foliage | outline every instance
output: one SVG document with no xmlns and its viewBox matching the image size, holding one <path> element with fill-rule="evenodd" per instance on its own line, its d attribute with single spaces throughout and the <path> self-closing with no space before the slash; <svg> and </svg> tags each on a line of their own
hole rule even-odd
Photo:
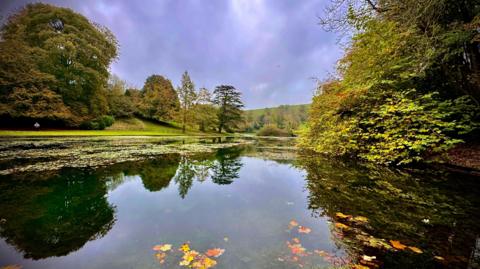
<svg viewBox="0 0 480 269">
<path fill-rule="evenodd" d="M 134 104 L 133 99 L 126 95 L 127 87 L 127 83 L 115 75 L 111 75 L 108 82 L 107 91 L 107 99 L 109 106 L 109 114 L 117 118 L 126 117 L 131 117 L 137 112 Z"/>
<path fill-rule="evenodd" d="M 199 130 L 203 132 L 213 130 L 217 127 L 218 122 L 217 117 L 218 112 L 216 107 L 212 104 L 212 98 L 211 94 L 208 89 L 204 88 L 200 88 L 197 94 L 197 99 L 194 108 L 194 119 L 199 128 Z"/>
<path fill-rule="evenodd" d="M 187 71 L 182 74 L 181 86 L 177 88 L 177 93 L 179 98 L 180 104 L 181 119 L 182 127 L 182 132 L 185 132 L 186 124 L 192 122 L 193 115 L 192 114 L 194 105 L 197 97 L 196 95 L 194 83 L 192 82 L 190 77 Z"/>
<path fill-rule="evenodd" d="M 257 133 L 258 136 L 272 136 L 281 137 L 292 136 L 292 134 L 282 129 L 280 129 L 274 125 L 264 125 Z"/>
<path fill-rule="evenodd" d="M 469 28 L 474 16 L 468 13 L 463 17 L 457 17 L 457 5 L 438 5 L 428 0 L 425 9 L 395 0 L 373 2 L 369 5 L 360 7 L 352 1 L 346 18 L 355 31 L 350 46 L 338 66 L 338 77 L 326 82 L 320 86 L 314 98 L 310 111 L 308 125 L 302 132 L 301 146 L 314 151 L 328 154 L 353 156 L 366 160 L 384 164 L 396 164 L 401 165 L 424 160 L 430 154 L 444 152 L 465 140 L 467 134 L 471 134 L 479 127 L 478 84 L 473 82 L 478 74 L 474 67 L 480 64 L 475 58 L 478 51 L 472 52 L 468 49 L 475 36 L 473 29 Z M 471 58 L 470 63 L 459 59 L 463 57 Z M 373 9 L 373 13 L 365 12 L 369 7 Z"/>
<path fill-rule="evenodd" d="M 22 94 L 36 93 L 38 89 L 51 91 L 61 97 L 62 102 L 55 101 L 51 106 L 58 106 L 60 112 L 47 118 L 54 118 L 70 126 L 78 126 L 81 122 L 107 114 L 108 110 L 105 87 L 108 76 L 108 65 L 117 57 L 117 42 L 111 32 L 106 28 L 91 22 L 81 15 L 66 8 L 61 8 L 45 4 L 37 3 L 27 5 L 17 13 L 8 18 L 1 30 L 0 54 L 1 76 L 0 81 L 1 101 L 3 105 L 7 100 L 14 101 L 15 89 L 22 88 L 26 90 Z M 16 104 L 8 104 L 10 108 L 8 115 L 2 113 L 2 118 L 6 116 L 15 118 L 30 117 L 32 109 L 24 109 L 24 105 L 20 105 L 18 111 Z M 37 99 L 33 98 L 21 98 L 24 104 L 30 100 L 33 104 L 28 104 L 31 108 L 37 106 L 35 103 Z"/>
<path fill-rule="evenodd" d="M 218 112 L 218 132 L 221 133 L 223 129 L 230 131 L 237 128 L 238 124 L 242 118 L 242 113 L 241 109 L 244 107 L 243 103 L 241 99 L 241 94 L 235 87 L 228 85 L 220 85 L 215 88 L 214 92 L 213 103 L 219 107 Z"/>
<path fill-rule="evenodd" d="M 85 129 L 92 130 L 102 130 L 110 126 L 114 123 L 114 118 L 111 116 L 102 116 L 92 120 L 82 123 L 81 127 Z"/>
<path fill-rule="evenodd" d="M 260 109 L 245 110 L 243 114 L 244 118 L 244 122 L 240 126 L 241 129 L 246 132 L 254 132 L 259 130 L 266 125 L 271 125 L 290 133 L 298 129 L 306 122 L 309 105 L 282 105 L 277 107 Z"/>
<path fill-rule="evenodd" d="M 152 119 L 160 121 L 168 121 L 174 119 L 178 110 L 180 105 L 177 93 L 174 89 L 170 80 L 160 75 L 151 75 L 146 80 L 141 93 L 141 106 L 140 111 L 143 116 L 149 119 Z"/>
</svg>

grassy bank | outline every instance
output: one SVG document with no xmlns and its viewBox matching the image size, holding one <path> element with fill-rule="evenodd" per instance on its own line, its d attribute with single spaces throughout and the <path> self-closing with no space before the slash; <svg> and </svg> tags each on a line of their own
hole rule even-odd
<svg viewBox="0 0 480 269">
<path fill-rule="evenodd" d="M 161 125 L 157 123 L 136 118 L 131 119 L 122 119 L 116 120 L 114 124 L 105 130 L 26 130 L 0 130 L 0 136 L 10 136 L 14 137 L 27 136 L 167 136 L 190 135 L 204 135 L 209 134 L 187 129 L 187 133 L 182 133 L 181 127 Z"/>
</svg>

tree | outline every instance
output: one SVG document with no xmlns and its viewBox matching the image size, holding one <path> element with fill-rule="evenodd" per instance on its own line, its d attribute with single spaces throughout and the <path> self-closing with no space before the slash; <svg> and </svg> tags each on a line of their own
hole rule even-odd
<svg viewBox="0 0 480 269">
<path fill-rule="evenodd" d="M 182 74 L 181 86 L 177 88 L 177 92 L 180 100 L 181 116 L 182 128 L 182 132 L 185 133 L 187 123 L 190 123 L 192 118 L 192 109 L 195 103 L 196 98 L 195 87 L 187 71 Z"/>
<path fill-rule="evenodd" d="M 216 117 L 217 109 L 213 106 L 211 93 L 205 88 L 201 88 L 197 94 L 197 98 L 194 109 L 195 120 L 199 128 L 199 130 L 203 132 L 212 129 L 216 128 L 217 121 Z"/>
<path fill-rule="evenodd" d="M 117 118 L 124 117 L 131 117 L 135 112 L 135 108 L 133 103 L 131 99 L 126 95 L 127 87 L 127 83 L 115 75 L 111 75 L 111 76 L 108 82 L 107 89 L 107 98 L 109 106 L 109 113 Z"/>
<path fill-rule="evenodd" d="M 166 121 L 174 119 L 179 107 L 179 102 L 177 94 L 173 87 L 171 81 L 160 75 L 152 75 L 147 78 L 142 91 L 142 96 L 141 113 L 144 117 L 160 121 Z"/>
<path fill-rule="evenodd" d="M 46 4 L 36 3 L 27 5 L 17 13 L 8 18 L 7 22 L 1 29 L 0 49 L 1 51 L 0 64 L 2 68 L 0 75 L 1 102 L 5 101 L 15 88 L 24 88 L 33 93 L 37 89 L 42 89 L 46 88 L 60 96 L 64 105 L 68 108 L 71 114 L 59 119 L 70 126 L 78 126 L 82 122 L 104 115 L 108 112 L 105 87 L 109 75 L 108 70 L 109 65 L 117 56 L 117 42 L 114 36 L 107 28 L 91 22 L 83 16 L 67 8 L 61 8 Z M 14 110 L 11 116 L 16 117 L 28 117 L 21 111 Z"/>
<path fill-rule="evenodd" d="M 237 124 L 241 121 L 242 117 L 242 110 L 241 110 L 244 106 L 241 98 L 241 94 L 235 87 L 228 85 L 220 85 L 215 88 L 214 93 L 213 103 L 218 106 L 219 109 L 217 114 L 218 122 L 218 132 L 221 133 L 223 129 L 230 130 L 236 128 Z"/>
</svg>

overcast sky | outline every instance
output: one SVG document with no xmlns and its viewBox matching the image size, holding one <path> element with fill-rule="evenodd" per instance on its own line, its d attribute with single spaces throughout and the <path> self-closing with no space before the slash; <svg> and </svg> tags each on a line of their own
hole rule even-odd
<svg viewBox="0 0 480 269">
<path fill-rule="evenodd" d="M 188 70 L 197 87 L 206 87 L 212 90 L 217 84 L 232 84 L 243 93 L 243 98 L 247 108 L 255 108 L 275 106 L 283 104 L 301 104 L 310 102 L 315 86 L 314 78 L 324 79 L 335 70 L 335 64 L 342 52 L 335 36 L 322 30 L 318 23 L 318 16 L 322 15 L 327 0 L 154 0 L 130 1 L 97 0 L 65 1 L 50 0 L 45 2 L 70 8 L 96 22 L 106 26 L 113 31 L 120 43 L 120 57 L 111 67 L 111 71 L 132 85 L 141 88 L 147 76 L 154 74 L 163 75 L 172 80 L 174 85 L 179 85 L 182 72 Z M 0 0 L 0 13 L 4 18 L 29 1 L 19 0 Z"/>
</svg>

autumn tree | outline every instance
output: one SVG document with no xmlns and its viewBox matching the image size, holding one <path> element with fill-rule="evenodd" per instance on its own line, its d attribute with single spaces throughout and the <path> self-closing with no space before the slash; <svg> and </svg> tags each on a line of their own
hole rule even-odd
<svg viewBox="0 0 480 269">
<path fill-rule="evenodd" d="M 182 74 L 181 86 L 177 88 L 177 91 L 180 103 L 180 116 L 182 124 L 182 132 L 185 133 L 186 125 L 192 122 L 193 116 L 193 108 L 195 103 L 196 97 L 195 87 L 187 71 Z"/>
<path fill-rule="evenodd" d="M 170 80 L 160 75 L 152 75 L 147 78 L 142 90 L 141 115 L 147 118 L 162 121 L 168 121 L 173 119 L 178 111 L 179 107 L 179 102 L 177 94 Z"/>
<path fill-rule="evenodd" d="M 39 119 L 47 115 L 39 110 L 44 105 L 38 104 L 39 99 L 33 97 L 37 92 L 41 91 L 58 100 L 48 105 L 59 105 L 58 113 L 48 118 L 58 120 L 70 126 L 77 126 L 82 122 L 104 115 L 108 113 L 108 106 L 105 88 L 109 74 L 108 69 L 110 63 L 117 57 L 117 41 L 111 32 L 106 28 L 97 24 L 93 23 L 83 16 L 67 8 L 61 8 L 46 4 L 36 3 L 27 5 L 14 15 L 10 16 L 1 29 L 0 55 L 0 83 L 2 107 L 7 107 L 1 114 L 2 119 L 28 118 Z M 22 105 L 7 103 L 18 99 L 18 95 L 22 95 Z"/>
<path fill-rule="evenodd" d="M 241 94 L 235 87 L 228 85 L 220 85 L 215 88 L 213 102 L 218 108 L 217 119 L 218 117 L 218 132 L 221 133 L 223 129 L 229 131 L 237 127 L 237 124 L 241 121 L 242 117 L 242 108 L 244 107 L 243 103 L 241 99 Z"/>
</svg>

